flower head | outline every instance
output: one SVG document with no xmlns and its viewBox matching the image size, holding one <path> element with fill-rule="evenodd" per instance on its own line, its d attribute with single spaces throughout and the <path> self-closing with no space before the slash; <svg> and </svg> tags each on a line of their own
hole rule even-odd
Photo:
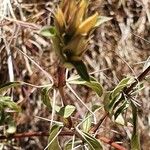
<svg viewBox="0 0 150 150">
<path fill-rule="evenodd" d="M 73 65 L 77 70 L 80 76 L 86 80 L 89 80 L 89 76 L 85 66 L 82 60 L 82 55 L 86 52 L 90 34 L 92 30 L 93 31 L 97 25 L 99 17 L 98 13 L 97 12 L 91 16 L 88 16 L 88 12 L 87 10 L 89 2 L 88 0 L 63 0 L 60 4 L 56 9 L 54 15 L 55 27 L 49 27 L 44 30 L 47 31 L 51 31 L 55 32 L 55 35 L 50 33 L 51 34 L 49 34 L 51 38 L 56 52 L 59 57 L 64 64 L 69 63 Z M 48 32 L 44 32 L 42 33 L 46 33 Z"/>
</svg>

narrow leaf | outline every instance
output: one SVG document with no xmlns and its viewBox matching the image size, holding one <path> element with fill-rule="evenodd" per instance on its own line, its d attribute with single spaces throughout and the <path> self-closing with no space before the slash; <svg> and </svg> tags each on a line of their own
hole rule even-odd
<svg viewBox="0 0 150 150">
<path fill-rule="evenodd" d="M 71 84 L 85 85 L 86 86 L 90 88 L 95 92 L 97 93 L 99 97 L 103 94 L 103 89 L 101 84 L 97 81 L 96 80 L 95 78 L 91 77 L 90 78 L 90 82 L 86 81 L 81 78 L 77 76 L 74 77 L 69 79 L 68 78 L 68 82 Z"/>
<path fill-rule="evenodd" d="M 90 149 L 88 150 L 102 150 L 103 149 L 99 141 L 94 137 L 89 134 L 82 131 L 78 130 L 78 132 L 83 138 L 88 145 Z"/>
<path fill-rule="evenodd" d="M 49 110 L 50 112 L 52 109 L 50 96 L 49 98 L 49 92 L 50 88 L 43 88 L 41 94 L 41 98 L 43 102 L 47 107 Z"/>
<path fill-rule="evenodd" d="M 51 130 L 48 142 L 48 143 L 52 142 L 51 143 L 48 148 L 48 150 L 61 150 L 61 148 L 58 141 L 58 137 L 56 137 L 56 136 L 60 130 L 61 126 L 57 125 L 54 125 L 51 129 Z"/>
<path fill-rule="evenodd" d="M 10 97 L 6 96 L 0 96 L 0 106 L 1 104 L 0 108 L 2 109 L 9 108 L 16 111 L 16 112 L 20 112 L 21 110 L 21 109 L 16 103 L 12 101 Z"/>
<path fill-rule="evenodd" d="M 20 85 L 20 82 L 10 82 L 0 85 L 0 93 L 4 91 L 4 90 L 8 90 L 10 88 L 15 87 Z"/>
<path fill-rule="evenodd" d="M 131 142 L 131 150 L 141 150 L 140 144 L 140 140 L 138 132 L 137 134 L 132 135 Z"/>
<path fill-rule="evenodd" d="M 83 130 L 83 131 L 87 133 L 89 130 L 92 124 L 92 117 L 90 113 L 87 113 L 84 119 L 86 121 L 84 121 L 82 126 Z"/>
<path fill-rule="evenodd" d="M 90 77 L 87 71 L 87 69 L 83 61 L 81 60 L 79 61 L 70 61 L 70 62 L 75 68 L 82 79 L 89 82 L 90 81 Z"/>
<path fill-rule="evenodd" d="M 137 124 L 138 120 L 137 121 L 138 117 L 137 114 L 138 116 L 136 105 L 135 107 L 134 102 L 133 104 L 131 100 L 132 113 L 133 119 L 133 131 L 131 141 L 131 150 L 141 150 L 139 136 Z"/>
<path fill-rule="evenodd" d="M 69 140 L 65 145 L 65 146 L 64 150 L 72 150 L 72 143 L 73 141 L 71 140 Z M 81 139 L 80 141 L 74 141 L 74 145 L 74 147 L 78 147 L 77 146 L 82 144 L 82 143 Z"/>
<path fill-rule="evenodd" d="M 119 82 L 119 83 L 112 92 L 112 96 L 111 94 L 112 98 L 116 97 L 116 95 L 120 94 L 120 93 L 124 88 L 125 87 L 128 85 L 131 78 L 127 77 L 128 78 L 125 78 Z"/>
<path fill-rule="evenodd" d="M 123 113 L 124 110 L 128 108 L 128 105 L 126 101 L 116 110 L 116 112 L 114 114 L 115 119 L 122 113 Z"/>
</svg>

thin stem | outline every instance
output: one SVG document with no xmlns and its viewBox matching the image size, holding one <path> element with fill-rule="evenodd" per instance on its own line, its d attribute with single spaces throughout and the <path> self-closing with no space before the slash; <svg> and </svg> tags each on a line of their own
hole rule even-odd
<svg viewBox="0 0 150 150">
<path fill-rule="evenodd" d="M 146 71 L 144 71 L 138 76 L 136 81 L 132 83 L 130 87 L 124 90 L 124 92 L 127 96 L 129 94 L 138 83 L 139 82 L 143 80 L 150 71 L 150 66 L 146 69 L 144 70 Z"/>
<path fill-rule="evenodd" d="M 106 111 L 105 113 L 102 117 L 102 119 L 101 117 L 97 124 L 95 124 L 93 128 L 92 127 L 90 131 L 93 133 L 97 133 L 96 132 L 100 126 L 106 118 L 108 115 L 108 113 Z"/>
<path fill-rule="evenodd" d="M 67 106 L 68 103 L 65 96 L 64 91 L 64 87 L 66 84 L 65 73 L 66 69 L 61 65 L 59 65 L 58 68 L 57 72 L 58 76 L 58 89 L 62 99 L 64 106 Z M 67 120 L 68 120 L 67 127 L 70 128 L 72 127 L 72 122 L 71 117 L 68 117 Z"/>
<path fill-rule="evenodd" d="M 117 150 L 127 150 L 127 149 L 120 145 L 105 137 L 100 137 L 102 136 L 98 135 L 95 137 L 101 141 L 103 141 L 103 142 L 108 144 L 115 148 Z"/>
<path fill-rule="evenodd" d="M 9 140 L 14 139 L 19 139 L 29 137 L 27 138 L 34 137 L 38 137 L 42 136 L 41 137 L 45 136 L 49 136 L 49 131 L 45 132 L 47 131 L 42 131 L 44 132 L 31 132 L 21 133 L 17 133 L 13 135 L 9 136 L 0 136 L 0 140 L 5 140 L 5 139 Z M 108 138 L 100 136 L 101 135 L 96 135 L 96 138 L 101 141 L 102 141 L 107 144 L 108 144 L 113 147 L 117 150 L 126 150 L 124 147 L 114 142 Z M 61 131 L 58 136 L 71 136 L 75 135 L 79 136 L 72 131 Z"/>
</svg>

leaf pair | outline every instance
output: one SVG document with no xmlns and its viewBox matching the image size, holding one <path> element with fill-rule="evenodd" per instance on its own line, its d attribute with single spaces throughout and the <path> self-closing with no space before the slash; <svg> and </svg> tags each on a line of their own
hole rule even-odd
<svg viewBox="0 0 150 150">
<path fill-rule="evenodd" d="M 113 89 L 115 90 L 110 91 L 106 93 L 105 92 L 104 103 L 104 107 L 107 112 L 109 112 L 110 116 L 115 118 L 114 119 L 114 120 L 119 123 L 123 125 L 124 125 L 124 120 L 122 116 L 122 114 L 124 111 L 125 110 L 129 107 L 129 103 L 126 97 L 123 92 L 124 88 L 131 84 L 132 78 L 128 77 L 120 81 L 118 85 Z"/>
</svg>

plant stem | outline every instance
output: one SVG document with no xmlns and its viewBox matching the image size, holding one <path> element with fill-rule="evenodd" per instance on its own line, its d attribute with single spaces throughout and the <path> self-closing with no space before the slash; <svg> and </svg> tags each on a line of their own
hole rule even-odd
<svg viewBox="0 0 150 150">
<path fill-rule="evenodd" d="M 102 136 L 98 135 L 95 137 L 101 141 L 103 141 L 103 142 L 108 144 L 115 148 L 115 149 L 120 150 L 127 150 L 127 149 L 120 145 L 105 137 L 100 137 Z"/>
<path fill-rule="evenodd" d="M 95 133 L 103 122 L 106 118 L 108 115 L 108 113 L 106 111 L 105 113 L 102 117 L 102 119 L 101 117 L 97 124 L 95 124 L 93 128 L 92 128 L 89 130 L 93 133 Z"/>
<path fill-rule="evenodd" d="M 5 139 L 9 140 L 14 139 L 19 139 L 29 137 L 27 138 L 34 137 L 38 137 L 42 136 L 41 137 L 45 136 L 49 136 L 49 132 L 44 131 L 42 132 L 33 132 L 17 133 L 13 135 L 7 136 L 2 135 L 4 136 L 0 136 L 0 140 L 5 140 Z M 120 145 L 105 137 L 99 136 L 101 135 L 96 135 L 96 137 L 97 139 L 102 141 L 107 144 L 108 144 L 113 147 L 117 150 L 126 150 L 124 147 Z M 58 135 L 61 136 L 73 136 L 75 133 L 72 131 L 60 131 L 62 132 Z"/>
<path fill-rule="evenodd" d="M 66 105 L 68 104 L 64 93 L 64 86 L 66 85 L 65 74 L 66 69 L 62 66 L 64 65 L 59 65 L 58 68 L 57 72 L 58 78 L 58 89 L 62 99 L 64 106 L 68 106 Z M 71 128 L 73 123 L 72 122 L 71 117 L 68 117 L 67 120 L 67 124 L 66 124 L 68 128 Z"/>
<path fill-rule="evenodd" d="M 146 69 L 144 70 L 146 71 L 144 71 L 138 76 L 136 81 L 132 83 L 130 87 L 126 88 L 123 92 L 127 95 L 129 94 L 138 83 L 139 82 L 143 80 L 150 71 L 150 66 Z"/>
</svg>

